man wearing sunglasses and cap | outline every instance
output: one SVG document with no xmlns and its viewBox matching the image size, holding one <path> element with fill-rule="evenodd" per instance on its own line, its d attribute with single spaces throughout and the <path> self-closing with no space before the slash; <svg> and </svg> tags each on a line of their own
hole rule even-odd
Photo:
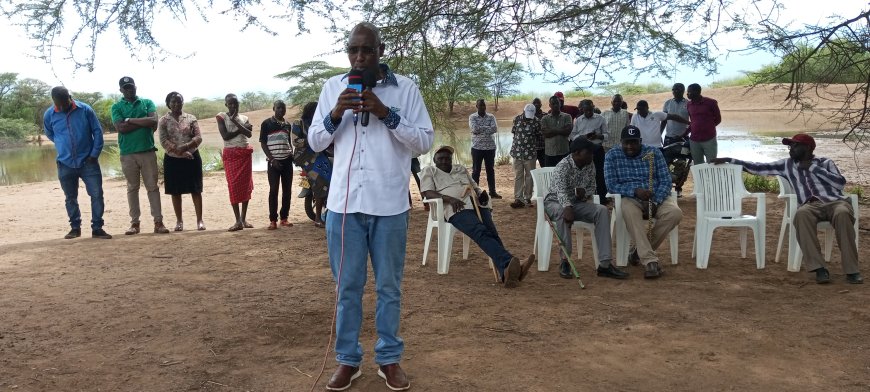
<svg viewBox="0 0 870 392">
<path fill-rule="evenodd" d="M 861 284 L 863 280 L 858 268 L 858 257 L 856 244 L 855 213 L 843 193 L 846 181 L 832 159 L 816 157 L 813 153 L 816 146 L 813 136 L 802 133 L 790 138 L 783 138 L 781 142 L 789 147 L 789 158 L 767 163 L 749 162 L 731 158 L 718 158 L 711 161 L 716 164 L 729 163 L 741 165 L 745 171 L 755 175 L 768 176 L 776 175 L 784 177 L 795 191 L 799 206 L 794 216 L 794 227 L 800 248 L 805 256 L 803 264 L 808 272 L 815 272 L 817 284 L 825 284 L 830 282 L 830 275 L 824 264 L 823 257 L 817 235 L 817 222 L 822 221 L 829 221 L 834 228 L 838 244 L 841 251 L 841 263 L 848 283 Z"/>
</svg>

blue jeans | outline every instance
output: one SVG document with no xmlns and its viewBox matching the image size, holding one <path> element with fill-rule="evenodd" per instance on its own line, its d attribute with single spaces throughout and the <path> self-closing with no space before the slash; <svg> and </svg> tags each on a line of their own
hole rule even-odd
<svg viewBox="0 0 870 392">
<path fill-rule="evenodd" d="M 398 336 L 401 307 L 401 287 L 406 249 L 409 213 L 405 212 L 394 216 L 374 216 L 360 213 L 344 214 L 330 210 L 326 217 L 326 230 L 330 264 L 338 289 L 338 303 L 336 322 L 336 359 L 340 364 L 358 367 L 362 361 L 363 351 L 359 341 L 359 334 L 363 318 L 362 299 L 367 277 L 367 258 L 371 258 L 375 281 L 377 297 L 375 320 L 378 339 L 375 345 L 375 362 L 381 366 L 400 362 L 405 342 Z"/>
<path fill-rule="evenodd" d="M 93 230 L 101 229 L 104 224 L 103 218 L 104 206 L 101 171 L 98 163 L 93 163 L 86 160 L 81 168 L 72 168 L 57 161 L 58 175 L 60 184 L 65 196 L 65 204 L 71 228 L 76 229 L 80 229 L 81 225 L 81 214 L 77 200 L 79 187 L 79 178 L 83 181 L 87 193 L 91 198 L 92 221 L 91 226 Z"/>
<path fill-rule="evenodd" d="M 492 220 L 490 209 L 486 208 L 480 208 L 481 215 L 483 223 L 478 218 L 474 210 L 468 209 L 463 210 L 450 217 L 449 222 L 460 231 L 466 235 L 480 247 L 488 257 L 492 259 L 500 274 L 503 280 L 503 273 L 513 256 L 506 250 L 498 234 L 495 226 Z"/>
</svg>

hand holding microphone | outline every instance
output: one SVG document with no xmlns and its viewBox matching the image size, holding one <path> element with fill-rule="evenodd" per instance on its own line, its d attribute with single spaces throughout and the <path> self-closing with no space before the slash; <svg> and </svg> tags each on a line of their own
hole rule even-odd
<svg viewBox="0 0 870 392">
<path fill-rule="evenodd" d="M 347 76 L 348 86 L 339 97 L 336 105 L 331 112 L 331 117 L 334 123 L 338 123 L 346 110 L 353 110 L 354 116 L 354 126 L 359 122 L 363 126 L 368 126 L 370 113 L 374 113 L 379 118 L 384 118 L 389 114 L 389 110 L 371 90 L 377 83 L 377 76 L 373 73 L 367 70 L 352 69 Z"/>
</svg>

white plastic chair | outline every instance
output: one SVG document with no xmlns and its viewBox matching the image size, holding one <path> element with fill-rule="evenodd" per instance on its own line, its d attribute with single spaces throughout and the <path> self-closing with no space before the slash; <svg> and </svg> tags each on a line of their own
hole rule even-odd
<svg viewBox="0 0 870 392">
<path fill-rule="evenodd" d="M 447 274 L 451 260 L 452 246 L 455 234 L 458 233 L 463 237 L 463 260 L 468 260 L 470 240 L 470 238 L 458 230 L 451 224 L 444 219 L 444 207 L 443 200 L 439 198 L 437 199 L 423 199 L 424 203 L 430 204 L 430 212 L 428 216 L 427 228 L 422 265 L 426 265 L 433 229 L 438 229 L 437 260 L 437 274 Z M 500 280 L 494 266 L 492 259 L 488 258 L 490 266 L 497 282 Z"/>
<path fill-rule="evenodd" d="M 697 202 L 697 218 L 693 254 L 696 258 L 696 266 L 700 269 L 707 269 L 712 243 L 713 232 L 718 227 L 740 227 L 741 258 L 746 258 L 747 229 L 752 228 L 754 236 L 757 269 L 763 269 L 765 265 L 765 233 L 766 213 L 764 193 L 750 193 L 745 189 L 742 176 L 742 166 L 733 164 L 698 164 L 691 167 L 694 183 L 694 190 Z M 742 201 L 749 196 L 757 198 L 756 212 L 755 216 L 742 214 Z"/>
<path fill-rule="evenodd" d="M 622 267 L 627 266 L 630 249 L 630 245 L 631 239 L 624 221 L 622 206 L 622 195 L 608 193 L 606 196 L 614 199 L 614 208 L 612 212 L 613 241 L 616 245 L 615 259 L 617 266 Z M 678 264 L 679 225 L 676 225 L 669 234 L 669 242 L 671 261 L 674 265 Z M 676 194 L 672 192 L 672 198 Z"/>
<path fill-rule="evenodd" d="M 551 177 L 555 168 L 551 167 L 532 169 L 531 172 L 534 186 L 533 195 L 531 200 L 535 201 L 537 210 L 536 228 L 533 252 L 536 254 L 539 271 L 547 271 L 549 267 L 549 262 L 551 255 L 554 234 L 546 221 L 545 212 L 544 200 L 549 190 Z M 598 263 L 598 251 L 594 231 L 594 224 L 579 221 L 575 221 L 571 229 L 576 229 L 578 260 L 583 258 L 583 229 L 589 231 L 592 237 L 593 265 L 597 267 Z M 596 194 L 594 197 L 594 203 L 599 204 L 599 198 Z"/>
<path fill-rule="evenodd" d="M 787 267 L 790 272 L 799 272 L 802 261 L 802 252 L 797 243 L 797 238 L 793 223 L 794 216 L 799 206 L 797 202 L 797 197 L 790 183 L 783 176 L 776 176 L 779 183 L 779 187 L 780 191 L 778 197 L 785 200 L 785 205 L 777 247 L 775 262 L 778 263 L 786 231 L 788 231 L 788 244 Z M 830 222 L 822 221 L 817 224 L 817 229 L 824 232 L 824 256 L 826 263 L 831 260 L 834 238 L 834 230 Z M 858 244 L 859 223 L 858 218 L 859 211 L 857 195 L 851 194 L 846 194 L 852 205 L 855 216 L 856 248 Z"/>
</svg>

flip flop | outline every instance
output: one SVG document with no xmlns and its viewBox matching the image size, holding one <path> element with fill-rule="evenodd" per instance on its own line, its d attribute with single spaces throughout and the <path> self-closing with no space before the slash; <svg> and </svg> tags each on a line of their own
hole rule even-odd
<svg viewBox="0 0 870 392">
<path fill-rule="evenodd" d="M 315 227 L 322 228 L 326 227 L 324 226 L 326 225 L 322 222 L 314 222 Z"/>
<path fill-rule="evenodd" d="M 206 228 L 203 222 L 200 221 L 197 226 L 197 230 L 199 231 L 203 231 L 207 229 Z"/>
<path fill-rule="evenodd" d="M 230 227 L 227 231 L 233 232 L 234 231 L 239 231 L 243 229 L 245 227 L 242 225 L 237 223 Z"/>
<path fill-rule="evenodd" d="M 182 222 L 178 222 L 174 228 L 174 231 L 179 232 L 183 231 L 183 224 Z"/>
<path fill-rule="evenodd" d="M 255 227 L 251 224 L 247 222 L 243 222 L 244 228 L 253 228 Z"/>
</svg>

